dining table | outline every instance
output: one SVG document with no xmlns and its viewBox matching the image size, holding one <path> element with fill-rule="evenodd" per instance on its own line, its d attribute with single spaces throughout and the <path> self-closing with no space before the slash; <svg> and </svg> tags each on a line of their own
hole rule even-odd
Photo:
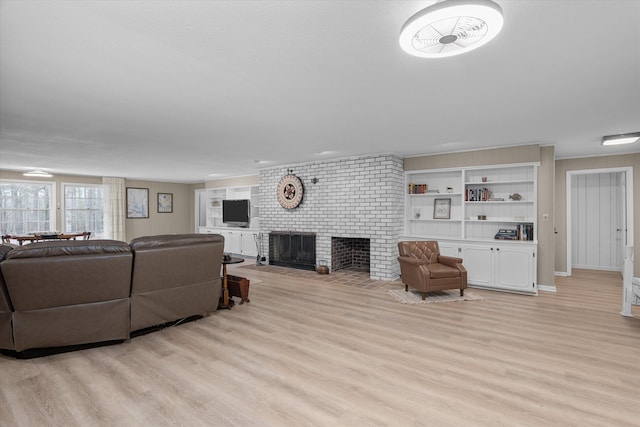
<svg viewBox="0 0 640 427">
<path fill-rule="evenodd" d="M 31 234 L 23 235 L 6 235 L 2 236 L 3 242 L 7 243 L 11 243 L 12 240 L 17 242 L 19 245 L 23 245 L 26 242 L 31 243 L 40 241 L 55 240 L 75 240 L 79 238 L 86 240 L 90 237 L 91 232 L 82 232 L 78 233 L 62 233 L 40 234 L 35 233 Z"/>
</svg>

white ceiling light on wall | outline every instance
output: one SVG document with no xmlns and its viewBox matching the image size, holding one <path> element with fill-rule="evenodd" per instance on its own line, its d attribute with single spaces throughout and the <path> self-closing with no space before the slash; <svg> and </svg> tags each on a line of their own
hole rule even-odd
<svg viewBox="0 0 640 427">
<path fill-rule="evenodd" d="M 629 144 L 637 142 L 640 138 L 640 132 L 631 133 L 612 135 L 604 136 L 602 139 L 602 145 L 605 146 L 616 145 Z"/>
<path fill-rule="evenodd" d="M 420 11 L 407 20 L 402 28 L 399 41 L 402 49 L 411 55 L 427 58 L 437 58 L 453 56 L 473 50 L 485 44 L 495 37 L 501 30 L 503 26 L 502 8 L 491 0 L 446 0 L 432 5 Z"/>
</svg>

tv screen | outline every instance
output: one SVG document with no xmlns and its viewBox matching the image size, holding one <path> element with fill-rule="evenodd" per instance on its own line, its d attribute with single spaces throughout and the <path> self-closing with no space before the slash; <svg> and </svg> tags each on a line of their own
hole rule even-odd
<svg viewBox="0 0 640 427">
<path fill-rule="evenodd" d="M 250 201 L 246 199 L 242 199 L 240 200 L 223 200 L 222 208 L 223 212 L 223 223 L 231 225 L 245 227 L 249 225 L 250 217 Z"/>
</svg>

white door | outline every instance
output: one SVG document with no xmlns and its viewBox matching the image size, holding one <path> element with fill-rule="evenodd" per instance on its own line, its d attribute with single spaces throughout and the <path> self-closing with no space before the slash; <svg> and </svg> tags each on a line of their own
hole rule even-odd
<svg viewBox="0 0 640 427">
<path fill-rule="evenodd" d="M 520 291 L 531 292 L 535 291 L 535 284 L 533 268 L 534 266 L 534 252 L 532 248 L 526 248 L 505 246 L 495 248 L 495 283 L 497 287 Z"/>
<path fill-rule="evenodd" d="M 493 286 L 493 274 L 494 263 L 493 260 L 493 248 L 486 246 L 462 245 L 462 252 L 463 264 L 467 271 L 467 283 L 480 286 Z"/>
<path fill-rule="evenodd" d="M 572 268 L 584 268 L 621 271 L 622 266 L 623 250 L 623 225 L 625 206 L 625 190 L 620 188 L 623 172 L 602 172 L 577 175 L 572 176 L 571 188 L 572 208 L 573 217 L 571 234 L 572 238 Z"/>
</svg>

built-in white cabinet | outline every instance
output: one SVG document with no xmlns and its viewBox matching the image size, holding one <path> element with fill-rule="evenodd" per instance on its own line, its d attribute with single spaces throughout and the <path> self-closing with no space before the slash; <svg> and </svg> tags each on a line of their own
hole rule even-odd
<svg viewBox="0 0 640 427">
<path fill-rule="evenodd" d="M 224 252 L 232 254 L 241 255 L 249 257 L 253 257 L 258 255 L 258 251 L 256 241 L 258 234 L 258 230 L 244 230 L 237 228 L 206 228 L 204 227 L 199 230 L 200 233 L 206 233 L 219 234 L 223 236 L 225 240 Z"/>
<path fill-rule="evenodd" d="M 461 245 L 453 243 L 444 241 L 440 241 L 438 247 L 439 245 L 440 254 L 442 255 L 454 257 L 461 257 L 461 253 L 460 246 Z"/>
<path fill-rule="evenodd" d="M 402 240 L 438 240 L 441 254 L 461 257 L 468 272 L 468 284 L 472 286 L 526 293 L 537 293 L 536 276 L 537 224 L 537 164 L 512 164 L 480 167 L 472 167 L 411 171 L 405 172 L 405 230 Z"/>
<path fill-rule="evenodd" d="M 467 278 L 470 286 L 484 288 L 535 294 L 537 293 L 536 274 L 536 247 L 532 244 L 519 245 L 511 243 L 495 244 L 465 243 L 460 246 L 461 252 L 460 256 L 463 260 L 463 264 L 467 270 Z"/>
<path fill-rule="evenodd" d="M 196 232 L 221 234 L 225 239 L 225 252 L 245 256 L 257 256 L 258 252 L 255 240 L 259 227 L 259 186 L 245 186 L 221 188 L 195 189 L 195 216 Z M 226 199 L 250 199 L 250 223 L 248 228 L 229 226 L 222 222 L 222 202 Z"/>
</svg>

